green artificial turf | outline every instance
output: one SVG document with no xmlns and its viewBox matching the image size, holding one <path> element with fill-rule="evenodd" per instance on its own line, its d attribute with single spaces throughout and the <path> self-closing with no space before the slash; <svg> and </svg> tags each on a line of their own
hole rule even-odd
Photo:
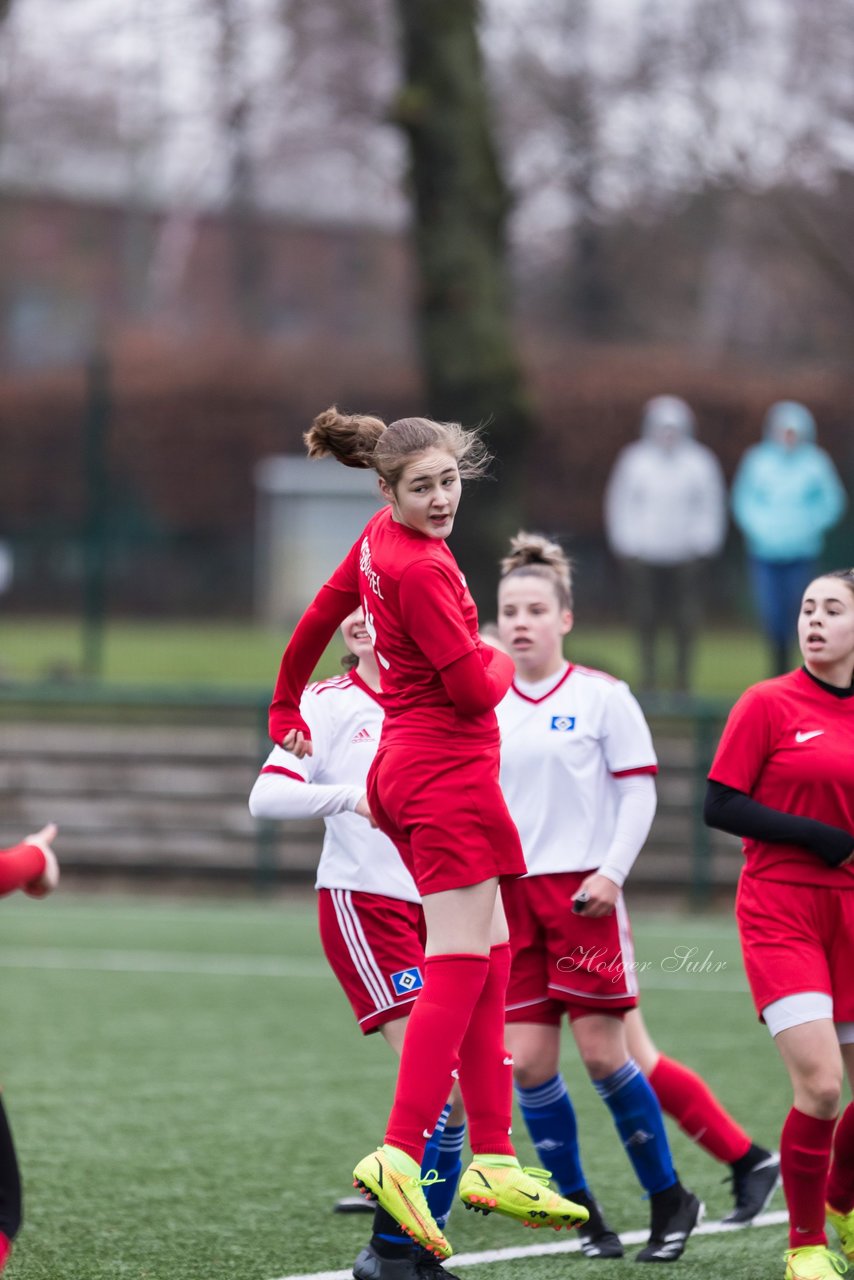
<svg viewBox="0 0 854 1280">
<path fill-rule="evenodd" d="M 366 1237 L 369 1218 L 332 1215 L 332 1202 L 350 1191 L 350 1169 L 381 1138 L 394 1080 L 394 1059 L 379 1035 L 363 1039 L 319 949 L 311 898 L 265 902 L 182 902 L 60 894 L 42 904 L 14 897 L 3 902 L 0 953 L 5 1100 L 17 1140 L 25 1180 L 26 1220 L 9 1273 L 14 1280 L 261 1280 L 348 1268 Z M 789 1102 L 788 1085 L 767 1034 L 756 1022 L 742 976 L 734 930 L 727 916 L 637 916 L 635 928 L 646 1019 L 661 1049 L 701 1071 L 759 1143 L 775 1145 Z M 615 1226 L 627 1231 L 645 1227 L 648 1211 L 604 1107 L 582 1073 L 568 1040 L 563 1065 L 576 1103 L 588 1178 Z M 694 1239 L 677 1270 L 680 1280 L 763 1280 L 781 1276 L 785 1229 L 777 1226 Z M 632 1274 L 632 1248 L 625 1261 L 599 1262 L 564 1254 L 460 1268 L 472 1280 Z M 455 1210 L 448 1230 L 457 1252 L 547 1243 L 564 1238 Z M 671 1127 L 674 1154 L 681 1177 L 704 1197 L 711 1218 L 719 1218 L 732 1204 L 723 1168 Z M 520 1121 L 516 1131 L 523 1161 L 535 1162 Z"/>
</svg>

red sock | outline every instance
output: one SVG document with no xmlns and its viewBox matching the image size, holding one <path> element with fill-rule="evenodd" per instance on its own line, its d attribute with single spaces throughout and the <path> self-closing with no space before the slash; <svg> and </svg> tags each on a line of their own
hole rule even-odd
<svg viewBox="0 0 854 1280">
<path fill-rule="evenodd" d="M 404 1151 L 420 1164 L 427 1139 L 431 1136 L 450 1092 L 460 1063 L 460 1048 L 488 973 L 489 963 L 487 956 L 463 954 L 429 956 L 425 962 L 425 980 L 407 1024 L 394 1101 L 385 1138 L 386 1143 Z"/>
<path fill-rule="evenodd" d="M 750 1138 L 726 1111 L 701 1077 L 681 1063 L 661 1055 L 648 1080 L 663 1110 L 675 1119 L 686 1135 L 719 1161 L 732 1163 L 746 1154 L 752 1144 Z"/>
<path fill-rule="evenodd" d="M 46 859 L 42 850 L 33 845 L 19 844 L 8 849 L 0 850 L 0 895 L 8 894 L 24 886 L 41 875 L 45 871 Z"/>
<path fill-rule="evenodd" d="M 834 1134 L 832 1158 L 827 1187 L 827 1203 L 838 1212 L 849 1213 L 854 1207 L 854 1102 L 848 1104 L 837 1124 Z"/>
<path fill-rule="evenodd" d="M 4 1269 L 11 1253 L 12 1244 L 9 1238 L 2 1232 L 0 1232 L 0 1272 Z"/>
<path fill-rule="evenodd" d="M 824 1227 L 827 1182 L 831 1148 L 836 1120 L 825 1120 L 809 1116 L 792 1107 L 786 1120 L 781 1137 L 781 1173 L 790 1221 L 789 1236 L 791 1248 L 827 1244 Z"/>
<path fill-rule="evenodd" d="M 512 1115 L 512 1061 L 505 1047 L 505 1000 L 510 968 L 510 947 L 508 943 L 491 948 L 489 960 L 489 971 L 460 1050 L 460 1084 L 468 1120 L 471 1150 L 474 1155 L 483 1154 L 514 1155 L 515 1151 L 510 1138 Z"/>
</svg>

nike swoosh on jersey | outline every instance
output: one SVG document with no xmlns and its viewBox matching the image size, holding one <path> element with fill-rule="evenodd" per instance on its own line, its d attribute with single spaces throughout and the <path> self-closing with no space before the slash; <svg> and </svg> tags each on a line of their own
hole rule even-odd
<svg viewBox="0 0 854 1280">
<path fill-rule="evenodd" d="M 801 743 L 805 742 L 817 736 L 823 735 L 824 731 L 822 730 L 815 731 L 809 731 L 807 732 L 797 731 L 795 735 L 796 742 Z"/>
</svg>

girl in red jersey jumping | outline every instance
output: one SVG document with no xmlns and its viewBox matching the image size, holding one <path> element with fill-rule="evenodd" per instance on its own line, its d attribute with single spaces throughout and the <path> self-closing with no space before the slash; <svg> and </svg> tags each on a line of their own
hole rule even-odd
<svg viewBox="0 0 854 1280">
<path fill-rule="evenodd" d="M 736 911 L 746 970 L 757 1010 L 772 1034 L 793 1085 L 793 1104 L 781 1133 L 781 1169 L 790 1219 L 790 1247 L 786 1254 L 786 1280 L 833 1280 L 847 1269 L 844 1262 L 827 1248 L 825 1217 L 835 1226 L 844 1254 L 854 1261 L 854 1103 L 839 1116 L 843 1069 L 854 1084 L 854 660 L 854 568 L 819 576 L 805 590 L 798 620 L 798 637 L 805 664 L 800 669 L 749 688 L 732 710 L 710 771 L 705 807 L 706 823 L 743 837 L 746 862 L 739 883 Z"/>
<path fill-rule="evenodd" d="M 30 897 L 42 898 L 56 888 L 59 880 L 59 866 L 51 844 L 58 830 L 54 824 L 48 824 L 37 833 L 27 836 L 23 842 L 10 848 L 0 849 L 0 897 L 21 889 Z M 12 1249 L 12 1243 L 20 1228 L 22 1219 L 21 1187 L 19 1170 L 15 1148 L 2 1100 L 0 1098 L 0 1271 L 4 1270 Z"/>
<path fill-rule="evenodd" d="M 494 707 L 507 690 L 514 670 L 510 658 L 479 639 L 476 608 L 446 541 L 453 528 L 463 479 L 483 473 L 487 456 L 475 432 L 421 418 L 400 419 L 389 426 L 375 417 L 341 414 L 334 407 L 317 417 L 305 438 L 310 457 L 331 455 L 347 465 L 375 469 L 386 502 L 304 614 L 284 654 L 270 714 L 271 737 L 299 758 L 312 750 L 309 731 L 299 711 L 300 697 L 315 664 L 343 618 L 361 604 L 380 670 L 385 714 L 379 748 L 368 777 L 368 802 L 376 823 L 394 842 L 421 893 L 427 932 L 424 985 L 407 1024 L 395 1097 L 383 1147 L 357 1163 L 353 1177 L 413 1238 L 440 1258 L 452 1249 L 430 1214 L 422 1189 L 420 1161 L 454 1081 L 458 1078 L 469 1120 L 473 1161 L 460 1180 L 460 1197 L 469 1207 L 499 1212 L 534 1226 L 573 1226 L 587 1219 L 587 1211 L 549 1190 L 546 1173 L 521 1170 L 510 1139 L 512 1062 L 503 1045 L 504 1001 L 509 969 L 508 932 L 498 889 L 500 878 L 525 872 L 521 845 L 498 785 L 499 741 Z"/>
</svg>

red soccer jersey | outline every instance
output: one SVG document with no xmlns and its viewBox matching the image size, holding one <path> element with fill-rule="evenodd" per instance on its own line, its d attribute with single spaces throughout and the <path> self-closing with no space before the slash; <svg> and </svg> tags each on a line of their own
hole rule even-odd
<svg viewBox="0 0 854 1280">
<path fill-rule="evenodd" d="M 854 697 L 839 698 L 818 685 L 803 669 L 754 685 L 744 693 L 731 711 L 708 777 L 747 794 L 760 803 L 787 814 L 812 818 L 854 834 Z M 766 879 L 794 883 L 854 888 L 854 866 L 831 868 L 804 847 L 744 839 L 744 849 L 749 873 Z"/>
<path fill-rule="evenodd" d="M 358 591 L 380 670 L 387 732 L 396 718 L 407 712 L 407 727 L 415 728 L 413 712 L 419 708 L 418 727 L 447 725 L 452 720 L 455 732 L 468 734 L 495 731 L 496 719 L 493 711 L 474 717 L 458 717 L 438 673 L 456 660 L 481 647 L 476 607 L 452 554 L 444 540 L 432 538 L 395 521 L 388 506 L 372 517 L 363 535 L 329 581 L 329 586 L 346 592 Z"/>
</svg>

